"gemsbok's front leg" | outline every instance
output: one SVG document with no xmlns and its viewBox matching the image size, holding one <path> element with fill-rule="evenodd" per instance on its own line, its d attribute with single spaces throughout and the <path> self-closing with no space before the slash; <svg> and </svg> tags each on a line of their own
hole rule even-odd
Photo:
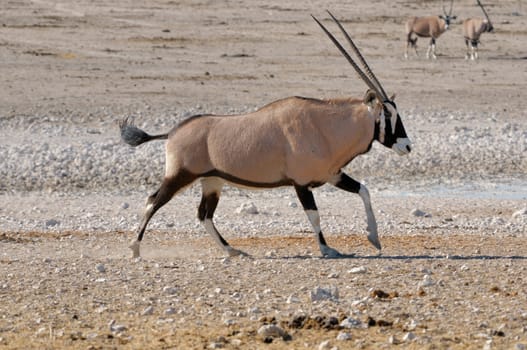
<svg viewBox="0 0 527 350">
<path fill-rule="evenodd" d="M 350 177 L 344 173 L 341 172 L 331 179 L 330 183 L 335 186 L 346 191 L 359 194 L 364 204 L 367 217 L 367 230 L 368 234 L 367 238 L 372 245 L 379 250 L 381 250 L 381 244 L 378 236 L 377 229 L 377 225 L 376 221 L 371 204 L 369 193 L 366 187 L 360 183 Z"/>
<path fill-rule="evenodd" d="M 318 242 L 321 253 L 324 257 L 335 258 L 343 256 L 338 251 L 328 246 L 324 237 L 321 231 L 320 223 L 320 219 L 317 207 L 314 198 L 312 191 L 306 186 L 299 186 L 295 185 L 295 189 L 298 197 L 310 222 L 317 237 L 317 242 Z"/>
<path fill-rule="evenodd" d="M 210 177 L 201 179 L 202 189 L 202 196 L 198 211 L 198 218 L 202 223 L 206 230 L 229 256 L 247 255 L 247 254 L 239 250 L 232 248 L 224 238 L 220 234 L 217 230 L 213 222 L 213 216 L 218 204 L 223 184 L 223 180 L 215 177 Z"/>
</svg>

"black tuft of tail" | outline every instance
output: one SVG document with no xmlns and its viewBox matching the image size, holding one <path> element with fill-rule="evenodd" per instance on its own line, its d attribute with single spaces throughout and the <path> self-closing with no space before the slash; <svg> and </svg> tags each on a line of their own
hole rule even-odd
<svg viewBox="0 0 527 350">
<path fill-rule="evenodd" d="M 119 125 L 121 137 L 122 140 L 129 145 L 135 147 L 143 143 L 156 139 L 167 139 L 169 134 L 154 135 L 150 135 L 137 127 L 127 118 L 119 121 Z"/>
</svg>

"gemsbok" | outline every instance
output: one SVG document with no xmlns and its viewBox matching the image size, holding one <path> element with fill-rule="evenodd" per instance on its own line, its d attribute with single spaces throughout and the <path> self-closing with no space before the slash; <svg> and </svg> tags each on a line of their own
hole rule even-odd
<svg viewBox="0 0 527 350">
<path fill-rule="evenodd" d="M 155 135 L 148 134 L 125 119 L 120 122 L 121 139 L 129 145 L 136 146 L 151 140 L 166 139 L 166 159 L 164 179 L 157 191 L 148 197 L 144 216 L 137 230 L 137 237 L 130 246 L 134 257 L 140 257 L 140 245 L 148 223 L 155 212 L 165 204 L 177 193 L 197 180 L 201 181 L 202 195 L 198 210 L 198 218 L 206 230 L 230 257 L 245 253 L 230 246 L 217 230 L 213 222 L 213 216 L 219 200 L 223 185 L 227 183 L 240 187 L 261 188 L 272 188 L 280 186 L 293 186 L 315 233 L 322 256 L 327 257 L 340 257 L 340 253 L 328 245 L 321 231 L 320 220 L 312 189 L 328 183 L 346 191 L 358 194 L 362 200 L 366 210 L 368 239 L 377 249 L 381 249 L 376 223 L 367 188 L 343 172 L 342 168 L 359 155 L 369 151 L 374 140 L 402 155 L 410 153 L 411 146 L 393 97 L 389 97 L 338 20 L 328 11 L 332 19 L 338 26 L 356 54 L 365 71 L 360 68 L 336 39 L 316 18 L 312 16 L 352 66 L 369 88 L 363 98 L 343 98 L 323 100 L 300 97 L 291 97 L 273 102 L 254 112 L 242 115 L 196 115 L 181 122 L 167 133 Z"/>
<path fill-rule="evenodd" d="M 485 19 L 481 18 L 471 18 L 463 20 L 463 34 L 467 50 L 465 57 L 465 59 L 469 59 L 473 60 L 478 59 L 478 45 L 480 41 L 480 37 L 482 33 L 487 32 L 492 32 L 494 28 L 485 9 L 479 0 L 477 0 L 477 3 L 485 15 Z"/>
<path fill-rule="evenodd" d="M 406 39 L 405 58 L 408 58 L 408 47 L 411 46 L 415 49 L 416 56 L 418 56 L 417 47 L 417 41 L 418 37 L 430 37 L 431 39 L 426 54 L 426 58 L 429 59 L 431 54 L 433 59 L 438 59 L 435 53 L 436 41 L 439 37 L 442 34 L 449 28 L 451 21 L 457 18 L 457 16 L 452 16 L 453 0 L 451 0 L 450 9 L 447 14 L 443 2 L 442 4 L 442 8 L 444 15 L 420 17 L 413 17 L 408 20 L 405 25 L 406 35 Z M 412 34 L 416 34 L 416 38 L 412 38 Z"/>
</svg>

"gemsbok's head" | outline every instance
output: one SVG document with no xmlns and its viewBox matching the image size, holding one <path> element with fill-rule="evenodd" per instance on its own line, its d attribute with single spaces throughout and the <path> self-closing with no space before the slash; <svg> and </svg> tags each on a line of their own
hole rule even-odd
<svg viewBox="0 0 527 350">
<path fill-rule="evenodd" d="M 364 99 L 369 108 L 370 114 L 375 116 L 376 120 L 375 133 L 374 139 L 383 145 L 394 150 L 398 155 L 405 155 L 411 152 L 411 142 L 407 135 L 396 105 L 394 101 L 396 95 L 388 96 L 351 38 L 339 21 L 328 11 L 327 12 L 342 32 L 354 52 L 359 59 L 365 71 L 364 73 L 340 43 L 326 28 L 318 19 L 313 16 L 313 18 L 352 66 L 361 79 L 365 82 L 369 89 Z"/>
</svg>

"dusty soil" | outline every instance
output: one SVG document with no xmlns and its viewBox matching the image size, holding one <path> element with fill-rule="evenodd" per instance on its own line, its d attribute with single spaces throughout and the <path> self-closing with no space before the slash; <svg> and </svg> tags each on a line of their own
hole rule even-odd
<svg viewBox="0 0 527 350">
<path fill-rule="evenodd" d="M 127 246 L 140 217 L 144 197 L 156 187 L 141 177 L 130 175 L 130 189 L 117 172 L 111 185 L 70 183 L 67 191 L 61 189 L 62 181 L 48 181 L 43 188 L 20 182 L 16 172 L 0 188 L 0 348 L 158 349 L 165 348 L 336 348 L 523 349 L 527 346 L 526 214 L 527 184 L 525 160 L 515 153 L 513 163 L 500 150 L 487 168 L 474 165 L 476 173 L 441 176 L 444 167 L 454 168 L 463 158 L 433 168 L 427 160 L 415 171 L 370 186 L 384 250 L 379 254 L 365 241 L 363 206 L 357 198 L 323 189 L 317 198 L 329 243 L 344 253 L 356 254 L 340 259 L 321 259 L 306 219 L 288 189 L 262 195 L 229 189 L 218 210 L 219 227 L 232 245 L 247 252 L 249 257 L 225 258 L 197 222 L 194 212 L 199 196 L 193 188 L 162 210 L 145 236 L 143 259 L 132 260 Z M 498 148 L 507 140 L 510 152 L 525 145 L 527 9 L 521 0 L 504 0 L 487 7 L 497 33 L 483 35 L 479 62 L 465 61 L 460 20 L 481 13 L 471 0 L 456 1 L 453 10 L 459 19 L 437 42 L 438 59 L 404 58 L 404 18 L 413 15 L 440 14 L 441 1 L 330 1 L 323 4 L 286 0 L 262 4 L 250 1 L 81 1 L 11 0 L 0 3 L 0 120 L 3 163 L 11 164 L 21 146 L 49 140 L 51 149 L 87 141 L 105 142 L 116 138 L 115 120 L 133 115 L 140 124 L 164 129 L 192 113 L 231 113 L 250 110 L 291 94 L 321 98 L 349 95 L 362 96 L 366 88 L 309 16 L 313 14 L 335 29 L 323 10 L 330 9 L 343 21 L 387 91 L 396 94 L 400 111 L 412 115 L 407 128 L 410 135 L 445 135 L 444 152 L 457 152 L 447 146 L 451 134 L 475 127 L 468 140 L 479 137 L 478 147 Z M 480 169 L 500 175 L 502 184 L 516 186 L 513 196 L 500 194 L 501 186 L 492 187 L 489 193 L 427 191 L 428 186 L 454 182 L 466 190 L 478 181 L 490 181 Z M 260 214 L 236 214 L 236 208 L 246 200 L 255 204 Z M 267 324 L 276 324 L 285 333 L 263 336 L 257 331 Z M 503 159 L 503 168 L 493 169 L 495 160 Z M 380 169 L 372 177 L 389 174 L 389 169 Z M 419 39 L 421 54 L 426 48 L 426 39 Z M 426 216 L 412 214 L 415 207 L 425 212 Z M 87 130 L 79 134 L 67 134 L 71 130 Z M 487 159 L 474 153 L 478 163 Z M 5 180 L 10 168 L 0 172 Z"/>
</svg>

